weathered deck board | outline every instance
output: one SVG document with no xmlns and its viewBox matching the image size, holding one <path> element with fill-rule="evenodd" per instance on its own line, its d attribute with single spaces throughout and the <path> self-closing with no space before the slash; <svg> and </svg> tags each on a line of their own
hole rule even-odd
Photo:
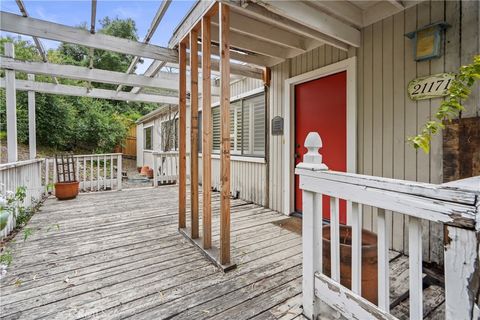
<svg viewBox="0 0 480 320">
<path fill-rule="evenodd" d="M 224 274 L 211 265 L 177 230 L 177 186 L 80 195 L 76 200 L 61 202 L 50 198 L 28 224 L 35 233 L 24 242 L 20 233 L 15 242 L 8 244 L 14 258 L 6 276 L 0 280 L 0 314 L 3 319 L 75 319 L 79 318 L 116 319 L 131 318 L 136 319 L 302 319 L 301 296 L 301 236 L 270 223 L 286 218 L 277 213 L 241 200 L 232 200 L 232 257 L 238 265 L 236 270 Z M 406 269 L 405 258 L 391 251 L 392 285 L 392 296 L 396 297 L 405 293 L 401 287 Z M 212 193 L 212 244 L 219 245 L 219 195 Z M 408 308 L 408 301 L 404 301 L 395 308 L 401 312 Z M 187 213 L 187 226 L 191 222 Z"/>
</svg>

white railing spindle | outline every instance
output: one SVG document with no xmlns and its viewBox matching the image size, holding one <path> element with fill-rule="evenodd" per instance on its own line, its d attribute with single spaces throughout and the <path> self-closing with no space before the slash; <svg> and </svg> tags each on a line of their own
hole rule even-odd
<svg viewBox="0 0 480 320">
<path fill-rule="evenodd" d="M 352 209 L 351 214 L 352 240 L 352 291 L 357 294 L 361 294 L 361 285 L 362 263 L 362 219 L 363 214 L 362 207 L 359 203 L 354 202 L 350 204 Z"/>
<path fill-rule="evenodd" d="M 422 269 L 422 224 L 421 219 L 414 217 L 410 217 L 409 220 L 409 272 L 410 296 L 410 319 L 423 319 L 423 292 Z"/>
<path fill-rule="evenodd" d="M 331 264 L 331 279 L 337 282 L 340 282 L 340 233 L 339 218 L 340 214 L 339 209 L 339 199 L 335 197 L 330 197 L 330 226 Z"/>
<path fill-rule="evenodd" d="M 387 224 L 386 215 L 384 209 L 378 209 L 377 226 L 377 239 L 378 261 L 378 307 L 385 311 L 389 312 L 390 309 L 389 288 L 389 228 Z"/>
</svg>

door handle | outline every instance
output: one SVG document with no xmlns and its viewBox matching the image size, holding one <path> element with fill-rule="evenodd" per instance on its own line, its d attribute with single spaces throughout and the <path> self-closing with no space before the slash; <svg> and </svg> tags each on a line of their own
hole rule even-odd
<svg viewBox="0 0 480 320">
<path fill-rule="evenodd" d="M 297 153 L 295 153 L 294 156 L 295 159 L 300 158 L 300 155 Z"/>
</svg>

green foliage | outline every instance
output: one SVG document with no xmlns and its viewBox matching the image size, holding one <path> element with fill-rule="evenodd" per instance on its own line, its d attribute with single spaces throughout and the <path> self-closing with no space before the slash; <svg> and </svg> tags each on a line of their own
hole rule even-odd
<svg viewBox="0 0 480 320">
<path fill-rule="evenodd" d="M 421 133 L 414 137 L 408 139 L 416 149 L 421 148 L 426 153 L 428 153 L 430 149 L 430 143 L 433 135 L 437 134 L 440 130 L 444 128 L 443 121 L 450 121 L 461 113 L 464 109 L 462 102 L 468 99 L 468 98 L 471 93 L 471 89 L 475 82 L 480 79 L 480 55 L 474 56 L 473 63 L 461 67 L 458 74 L 455 77 L 449 89 L 449 94 L 445 100 L 441 104 L 435 116 L 435 119 L 427 122 L 421 132 Z"/>
<path fill-rule="evenodd" d="M 2 254 L 0 256 L 0 264 L 3 264 L 8 266 L 12 263 L 13 259 L 13 255 L 12 255 L 11 251 L 7 250 Z"/>
<path fill-rule="evenodd" d="M 28 238 L 28 237 L 32 235 L 33 233 L 32 229 L 30 228 L 25 227 L 23 230 L 24 237 L 23 239 L 25 242 Z"/>
<path fill-rule="evenodd" d="M 82 97 L 74 97 L 36 93 L 36 111 L 37 145 L 51 148 L 55 151 L 112 152 L 115 146 L 122 144 L 126 137 L 129 127 L 141 116 L 157 108 L 157 104 L 105 100 Z M 47 55 L 50 62 L 58 64 L 68 64 L 82 66 L 90 66 L 89 48 L 80 45 L 70 44 L 61 44 L 57 49 L 48 51 Z M 132 60 L 133 56 L 102 50 L 94 50 L 93 61 L 93 68 L 125 72 Z M 101 28 L 97 32 L 133 40 L 138 40 L 135 22 L 131 19 L 111 19 L 107 17 L 100 21 Z M 18 138 L 20 143 L 28 143 L 28 97 L 26 92 L 17 91 L 17 114 Z M 42 61 L 34 44 L 27 41 L 10 38 L 0 38 L 0 53 L 3 53 L 5 42 L 14 42 L 16 59 L 32 61 Z M 6 113 L 5 90 L 0 88 L 0 138 L 5 138 L 6 124 Z M 89 84 L 83 81 L 63 79 L 57 79 L 63 84 L 111 89 L 115 89 L 116 85 L 93 83 Z M 37 75 L 36 81 L 52 82 L 52 77 Z M 26 79 L 27 75 L 23 73 L 17 72 L 17 79 Z M 88 24 L 84 23 L 77 28 L 87 29 Z"/>
</svg>

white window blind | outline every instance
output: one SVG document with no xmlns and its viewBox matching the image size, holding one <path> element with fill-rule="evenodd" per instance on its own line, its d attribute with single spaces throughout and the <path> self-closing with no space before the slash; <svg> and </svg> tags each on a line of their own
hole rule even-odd
<svg viewBox="0 0 480 320">
<path fill-rule="evenodd" d="M 230 132 L 231 150 L 232 154 L 256 156 L 264 156 L 265 152 L 265 96 L 262 94 L 232 102 L 230 105 Z M 220 109 L 219 106 L 212 108 L 213 128 L 213 151 L 218 153 L 220 150 Z"/>
</svg>

